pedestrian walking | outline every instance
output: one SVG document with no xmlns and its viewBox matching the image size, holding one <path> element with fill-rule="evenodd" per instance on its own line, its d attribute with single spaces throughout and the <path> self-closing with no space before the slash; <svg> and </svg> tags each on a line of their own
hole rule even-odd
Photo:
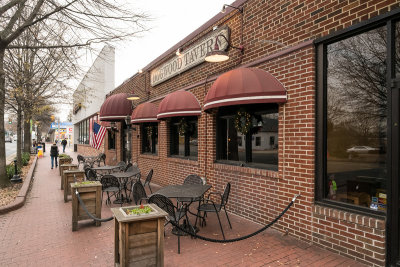
<svg viewBox="0 0 400 267">
<path fill-rule="evenodd" d="M 65 153 L 65 148 L 67 144 L 67 142 L 66 138 L 64 138 L 61 143 L 63 148 L 63 153 Z"/>
<path fill-rule="evenodd" d="M 55 164 L 56 169 L 58 166 L 57 159 L 59 152 L 58 148 L 56 144 L 57 143 L 53 143 L 53 146 L 52 144 L 50 152 L 51 160 L 51 168 L 52 170 L 54 166 L 54 162 Z"/>
</svg>

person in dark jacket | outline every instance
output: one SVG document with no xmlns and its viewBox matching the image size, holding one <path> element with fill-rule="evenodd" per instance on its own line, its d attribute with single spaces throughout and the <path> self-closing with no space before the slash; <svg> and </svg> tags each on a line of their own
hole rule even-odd
<svg viewBox="0 0 400 267">
<path fill-rule="evenodd" d="M 55 142 L 51 147 L 50 153 L 51 159 L 51 169 L 53 169 L 54 165 L 54 161 L 55 163 L 55 167 L 57 168 L 58 166 L 57 159 L 59 152 L 58 148 Z"/>
<path fill-rule="evenodd" d="M 61 142 L 63 149 L 63 153 L 65 153 L 65 148 L 67 144 L 67 141 L 65 137 Z"/>
</svg>

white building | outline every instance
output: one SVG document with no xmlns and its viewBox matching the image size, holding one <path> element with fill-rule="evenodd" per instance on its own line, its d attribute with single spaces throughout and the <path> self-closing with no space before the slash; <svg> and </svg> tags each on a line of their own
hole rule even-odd
<svg viewBox="0 0 400 267">
<path fill-rule="evenodd" d="M 73 95 L 74 103 L 72 121 L 74 125 L 74 144 L 77 144 L 76 149 L 84 154 L 85 154 L 86 147 L 89 147 L 89 138 L 93 123 L 99 121 L 98 117 L 98 113 L 107 93 L 114 89 L 115 85 L 115 49 L 110 46 L 105 46 L 101 51 L 75 91 Z"/>
</svg>

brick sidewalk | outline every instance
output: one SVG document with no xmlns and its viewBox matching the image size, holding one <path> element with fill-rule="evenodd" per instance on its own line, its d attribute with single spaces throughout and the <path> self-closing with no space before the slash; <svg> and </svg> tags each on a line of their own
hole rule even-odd
<svg viewBox="0 0 400 267">
<path fill-rule="evenodd" d="M 113 259 L 114 230 L 113 221 L 102 223 L 101 227 L 95 227 L 93 222 L 79 222 L 77 231 L 72 233 L 71 212 L 71 201 L 64 203 L 63 192 L 60 188 L 60 177 L 58 173 L 58 168 L 51 170 L 49 150 L 46 145 L 46 152 L 44 158 L 39 159 L 35 172 L 35 177 L 32 188 L 23 207 L 0 217 L 0 266 L 113 266 Z M 167 225 L 165 240 L 165 266 L 365 266 L 352 260 L 297 240 L 288 236 L 284 236 L 276 230 L 270 229 L 254 237 L 244 241 L 226 244 L 211 243 L 188 237 L 181 237 L 181 254 L 177 254 L 177 237 L 171 234 L 171 228 Z M 225 216 L 221 214 L 221 218 L 227 238 L 234 238 L 245 235 L 261 227 L 260 226 L 230 213 L 233 230 L 229 229 Z M 210 214 L 207 220 L 207 226 L 201 229 L 199 234 L 213 238 L 221 239 L 221 234 L 216 217 Z M 111 217 L 111 210 L 103 203 L 102 218 Z M 73 147 L 67 148 L 67 153 L 72 155 L 76 164 L 76 153 L 72 152 Z M 157 189 L 156 185 L 151 187 Z"/>
</svg>

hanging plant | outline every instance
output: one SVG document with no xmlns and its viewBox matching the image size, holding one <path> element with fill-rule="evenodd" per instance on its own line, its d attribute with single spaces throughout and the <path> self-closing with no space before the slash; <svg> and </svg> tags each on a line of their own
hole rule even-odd
<svg viewBox="0 0 400 267">
<path fill-rule="evenodd" d="M 235 122 L 235 126 L 236 130 L 244 135 L 246 135 L 250 130 L 252 126 L 251 115 L 244 109 L 239 109 L 236 114 L 234 124 Z"/>
<path fill-rule="evenodd" d="M 153 127 L 152 126 L 148 126 L 147 128 L 146 126 L 146 130 L 148 137 L 148 139 L 152 139 L 153 131 Z"/>
<path fill-rule="evenodd" d="M 189 126 L 185 118 L 183 118 L 179 121 L 178 128 L 179 135 L 184 136 L 187 132 L 189 128 Z"/>
</svg>

